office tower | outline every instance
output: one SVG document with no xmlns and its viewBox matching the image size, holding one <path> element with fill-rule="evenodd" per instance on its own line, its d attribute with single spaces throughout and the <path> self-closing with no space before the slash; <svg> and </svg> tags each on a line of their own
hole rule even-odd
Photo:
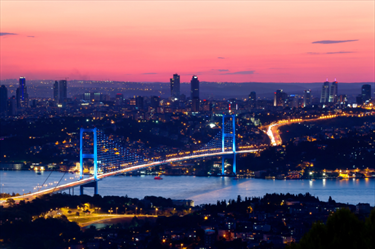
<svg viewBox="0 0 375 249">
<path fill-rule="evenodd" d="M 248 99 L 249 103 L 249 107 L 251 108 L 255 108 L 256 106 L 256 92 L 252 91 L 249 95 Z"/>
<path fill-rule="evenodd" d="M 329 97 L 329 83 L 327 78 L 327 81 L 323 83 L 321 94 L 320 103 L 328 103 Z"/>
<path fill-rule="evenodd" d="M 94 93 L 93 96 L 94 101 L 96 102 L 100 102 L 101 100 L 101 93 Z"/>
<path fill-rule="evenodd" d="M 139 109 L 143 109 L 144 105 L 144 98 L 141 96 L 137 96 L 136 99 L 136 107 Z"/>
<path fill-rule="evenodd" d="M 362 99 L 363 103 L 365 103 L 371 100 L 371 85 L 367 84 L 363 85 L 362 86 L 361 91 Z"/>
<path fill-rule="evenodd" d="M 342 104 L 346 104 L 347 100 L 347 95 L 339 95 L 339 103 Z"/>
<path fill-rule="evenodd" d="M 6 87 L 3 84 L 0 88 L 0 116 L 5 116 L 7 111 L 8 92 Z"/>
<path fill-rule="evenodd" d="M 122 93 L 117 93 L 115 97 L 115 101 L 116 105 L 122 105 L 124 98 Z"/>
<path fill-rule="evenodd" d="M 356 98 L 356 102 L 358 105 L 362 105 L 363 103 L 363 98 L 362 94 L 358 95 Z"/>
<path fill-rule="evenodd" d="M 55 103 L 59 103 L 59 92 L 58 81 L 55 81 L 53 85 L 53 99 Z"/>
<path fill-rule="evenodd" d="M 86 101 L 91 101 L 91 93 L 87 92 L 83 94 L 83 99 Z"/>
<path fill-rule="evenodd" d="M 11 116 L 16 116 L 17 114 L 17 100 L 15 96 L 12 96 L 8 101 L 8 115 Z"/>
<path fill-rule="evenodd" d="M 200 100 L 199 99 L 199 81 L 197 76 L 195 74 L 192 78 L 191 83 L 191 90 L 192 108 L 192 112 L 199 112 L 199 104 Z"/>
<path fill-rule="evenodd" d="M 21 108 L 28 107 L 28 96 L 26 84 L 26 80 L 25 77 L 20 77 L 19 82 L 19 86 L 16 91 L 16 98 L 17 108 Z"/>
<path fill-rule="evenodd" d="M 66 102 L 67 98 L 67 80 L 60 80 L 59 83 L 59 99 L 60 103 Z"/>
<path fill-rule="evenodd" d="M 337 103 L 338 97 L 338 83 L 335 78 L 335 80 L 336 81 L 332 82 L 329 93 L 329 102 L 332 103 Z"/>
<path fill-rule="evenodd" d="M 150 102 L 151 107 L 155 108 L 159 107 L 159 104 L 160 100 L 158 96 L 152 96 L 150 100 L 151 104 Z"/>
<path fill-rule="evenodd" d="M 298 94 L 297 96 L 293 94 L 292 94 L 288 96 L 287 99 L 286 103 L 283 105 L 288 107 L 291 108 L 299 108 L 299 98 Z"/>
<path fill-rule="evenodd" d="M 173 74 L 173 78 L 170 79 L 170 83 L 171 95 L 172 100 L 176 100 L 180 98 L 180 76 L 177 74 Z"/>
<path fill-rule="evenodd" d="M 311 91 L 310 89 L 308 90 L 304 90 L 304 101 L 303 99 L 304 103 L 304 107 L 310 106 L 311 104 Z"/>
<path fill-rule="evenodd" d="M 200 96 L 199 95 L 199 82 L 198 77 L 194 75 L 192 78 L 191 83 L 191 99 L 196 98 L 198 98 L 198 100 Z"/>
<path fill-rule="evenodd" d="M 277 90 L 274 94 L 274 106 L 284 106 L 285 102 L 287 99 L 287 94 L 281 89 L 279 90 Z"/>
</svg>

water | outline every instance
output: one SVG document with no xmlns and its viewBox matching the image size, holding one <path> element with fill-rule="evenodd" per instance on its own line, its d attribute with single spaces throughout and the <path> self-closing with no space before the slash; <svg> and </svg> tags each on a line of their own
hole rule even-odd
<svg viewBox="0 0 375 249">
<path fill-rule="evenodd" d="M 160 196 L 175 199 L 193 199 L 196 205 L 207 203 L 215 203 L 219 200 L 223 200 L 236 199 L 239 194 L 243 197 L 263 196 L 267 193 L 279 193 L 304 194 L 308 192 L 323 201 L 328 201 L 329 195 L 337 202 L 354 204 L 363 203 L 369 203 L 375 206 L 375 179 L 358 179 L 340 180 L 336 179 L 316 180 L 276 180 L 254 179 L 241 179 L 235 180 L 230 177 L 205 177 L 183 176 L 163 176 L 163 180 L 153 180 L 154 176 L 114 176 L 99 181 L 99 194 L 104 195 L 117 195 L 122 196 L 127 195 L 134 198 L 142 198 L 145 196 Z M 51 172 L 43 172 L 40 176 L 31 171 L 0 171 L 0 176 L 1 192 L 10 193 L 24 193 L 37 191 L 33 187 L 44 184 L 43 183 Z M 52 172 L 46 183 L 50 183 L 49 187 L 53 186 L 59 181 L 66 183 L 77 179 L 77 175 L 69 174 L 65 174 L 61 172 Z M 89 188 L 84 191 L 88 194 L 93 194 L 93 190 Z M 75 194 L 79 194 L 79 188 L 75 187 Z"/>
</svg>

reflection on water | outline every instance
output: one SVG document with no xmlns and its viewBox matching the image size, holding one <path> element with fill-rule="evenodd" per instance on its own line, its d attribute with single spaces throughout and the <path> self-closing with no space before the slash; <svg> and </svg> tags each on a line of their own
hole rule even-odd
<svg viewBox="0 0 375 249">
<path fill-rule="evenodd" d="M 139 198 L 146 196 L 161 196 L 174 199 L 190 199 L 194 200 L 196 205 L 207 203 L 215 203 L 219 200 L 223 200 L 236 199 L 238 195 L 251 197 L 254 196 L 258 197 L 270 193 L 281 193 L 304 194 L 308 192 L 318 197 L 323 201 L 327 201 L 330 195 L 336 201 L 346 203 L 356 204 L 360 202 L 374 205 L 375 195 L 375 179 L 346 179 L 338 180 L 334 179 L 314 180 L 275 180 L 253 179 L 236 179 L 229 177 L 205 177 L 183 176 L 163 176 L 163 180 L 154 181 L 153 176 L 114 176 L 99 181 L 99 194 L 104 195 L 118 195 L 122 196 L 127 195 L 130 197 Z M 32 191 L 35 186 L 40 185 L 48 178 L 46 184 L 61 181 L 65 183 L 70 181 L 74 181 L 74 175 L 58 172 L 54 172 L 49 176 L 50 172 L 45 172 L 40 175 L 30 171 L 0 171 L 1 192 L 12 193 L 20 193 Z M 85 189 L 85 193 L 92 195 L 94 190 L 89 189 Z M 77 187 L 74 192 L 78 195 L 79 191 Z"/>
</svg>

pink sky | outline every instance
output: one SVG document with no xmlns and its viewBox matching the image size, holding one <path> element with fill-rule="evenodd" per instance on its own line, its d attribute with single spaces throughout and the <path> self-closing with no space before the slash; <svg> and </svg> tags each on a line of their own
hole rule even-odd
<svg viewBox="0 0 375 249">
<path fill-rule="evenodd" d="M 121 1 L 1 1 L 0 52 L 1 79 L 14 78 L 25 76 L 29 79 L 59 79 L 67 77 L 76 79 L 134 81 L 154 81 L 167 82 L 173 73 L 179 73 L 183 82 L 189 81 L 192 74 L 198 74 L 200 81 L 237 82 L 323 82 L 327 77 L 330 81 L 336 78 L 340 82 L 374 82 L 374 1 L 336 1 L 331 2 L 317 1 L 267 1 L 263 2 L 251 1 L 143 1 L 139 2 Z"/>
</svg>

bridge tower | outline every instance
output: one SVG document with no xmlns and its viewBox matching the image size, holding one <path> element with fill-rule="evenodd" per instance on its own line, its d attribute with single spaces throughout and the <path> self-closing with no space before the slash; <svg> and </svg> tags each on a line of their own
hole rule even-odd
<svg viewBox="0 0 375 249">
<path fill-rule="evenodd" d="M 84 179 L 83 178 L 83 159 L 88 158 L 90 158 L 94 160 L 94 182 L 89 183 L 80 186 L 80 194 L 83 195 L 83 188 L 86 187 L 94 187 L 94 193 L 98 195 L 97 184 L 98 179 L 97 176 L 97 170 L 98 172 L 97 165 L 97 128 L 81 128 L 80 131 L 80 180 Z M 92 132 L 93 134 L 93 154 L 84 154 L 83 151 L 83 133 L 86 132 Z"/>
<path fill-rule="evenodd" d="M 235 132 L 235 114 L 231 115 L 223 115 L 222 118 L 222 152 L 225 152 L 225 138 L 228 137 L 232 137 L 232 141 L 233 161 L 233 173 L 236 174 L 236 155 Z M 225 119 L 227 118 L 232 118 L 232 133 L 227 133 L 225 130 Z M 222 175 L 224 175 L 225 157 L 227 157 L 223 155 L 222 158 Z"/>
</svg>

